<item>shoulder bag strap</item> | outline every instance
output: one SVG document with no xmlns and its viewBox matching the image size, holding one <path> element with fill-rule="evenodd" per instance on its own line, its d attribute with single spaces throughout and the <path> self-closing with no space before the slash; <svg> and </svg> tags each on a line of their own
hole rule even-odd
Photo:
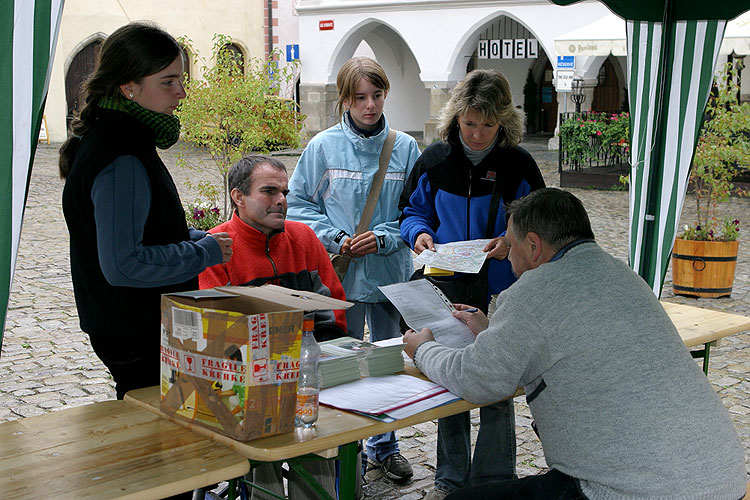
<svg viewBox="0 0 750 500">
<path fill-rule="evenodd" d="M 361 234 L 368 229 L 383 183 L 395 141 L 396 133 L 395 129 L 390 129 L 380 154 L 379 161 L 379 169 L 374 178 L 368 196 L 360 221 L 356 229 L 356 234 Z"/>
</svg>

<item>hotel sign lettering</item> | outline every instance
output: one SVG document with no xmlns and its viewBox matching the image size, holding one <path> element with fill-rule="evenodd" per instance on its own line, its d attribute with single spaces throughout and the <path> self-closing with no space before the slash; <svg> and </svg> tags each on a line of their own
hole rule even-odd
<svg viewBox="0 0 750 500">
<path fill-rule="evenodd" d="M 477 49 L 478 59 L 517 59 L 538 58 L 538 41 L 535 39 L 499 39 L 497 40 L 479 40 Z"/>
</svg>

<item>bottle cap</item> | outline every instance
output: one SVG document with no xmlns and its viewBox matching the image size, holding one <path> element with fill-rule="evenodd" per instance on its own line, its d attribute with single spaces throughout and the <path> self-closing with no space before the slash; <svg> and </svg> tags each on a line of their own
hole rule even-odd
<svg viewBox="0 0 750 500">
<path fill-rule="evenodd" d="M 313 332 L 314 330 L 314 319 L 303 319 L 303 331 L 308 331 Z"/>
</svg>

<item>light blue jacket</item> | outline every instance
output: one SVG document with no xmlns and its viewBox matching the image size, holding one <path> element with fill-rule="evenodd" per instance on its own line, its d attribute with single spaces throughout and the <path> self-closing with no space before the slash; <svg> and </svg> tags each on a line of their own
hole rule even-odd
<svg viewBox="0 0 750 500">
<path fill-rule="evenodd" d="M 362 213 L 372 181 L 378 169 L 379 155 L 389 131 L 388 122 L 386 118 L 383 131 L 367 139 L 354 132 L 344 121 L 316 135 L 309 143 L 302 154 L 290 180 L 287 218 L 305 223 L 312 228 L 328 252 L 339 253 L 346 237 L 354 235 Z M 378 251 L 353 260 L 342 283 L 348 300 L 373 303 L 387 301 L 377 287 L 409 280 L 412 272 L 412 255 L 400 237 L 398 203 L 406 180 L 420 154 L 416 141 L 409 135 L 398 131 L 382 189 L 369 226 L 378 239 Z"/>
</svg>

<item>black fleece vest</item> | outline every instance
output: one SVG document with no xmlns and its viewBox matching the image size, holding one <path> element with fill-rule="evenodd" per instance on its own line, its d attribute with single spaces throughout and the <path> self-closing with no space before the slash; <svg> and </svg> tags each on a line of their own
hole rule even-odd
<svg viewBox="0 0 750 500">
<path fill-rule="evenodd" d="M 135 288 L 109 285 L 102 272 L 98 258 L 96 230 L 91 192 L 96 176 L 119 156 L 134 155 L 146 169 L 151 187 L 150 209 L 144 229 L 143 244 L 147 246 L 169 244 L 189 240 L 189 233 L 178 193 L 171 176 L 156 152 L 153 132 L 147 127 L 124 113 L 115 111 L 102 111 L 96 123 L 82 138 L 70 173 L 66 180 L 62 200 L 63 210 L 70 236 L 71 272 L 81 329 L 90 334 L 124 337 L 149 337 L 153 340 L 160 333 L 160 295 L 165 292 L 198 289 L 197 277 L 181 284 L 152 288 Z"/>
</svg>

